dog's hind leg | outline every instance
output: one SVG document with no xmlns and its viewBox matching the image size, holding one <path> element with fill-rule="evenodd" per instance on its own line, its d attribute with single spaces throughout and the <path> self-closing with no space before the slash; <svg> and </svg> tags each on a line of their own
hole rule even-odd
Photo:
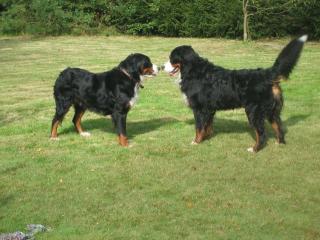
<svg viewBox="0 0 320 240">
<path fill-rule="evenodd" d="M 260 125 L 255 127 L 256 141 L 255 145 L 253 147 L 246 149 L 250 152 L 259 152 L 257 151 L 261 150 L 265 143 L 266 136 L 265 135 L 265 130 L 263 125 Z"/>
<path fill-rule="evenodd" d="M 86 109 L 82 107 L 78 104 L 74 104 L 75 112 L 72 122 L 73 121 L 76 131 L 82 136 L 87 137 L 91 136 L 90 135 L 90 133 L 84 131 L 81 125 L 81 119 L 84 114 L 86 110 Z"/>
<path fill-rule="evenodd" d="M 282 126 L 282 122 L 280 116 L 278 117 L 271 122 L 271 125 L 275 132 L 277 139 L 277 143 L 280 144 L 285 144 L 284 132 Z"/>
<path fill-rule="evenodd" d="M 50 138 L 53 140 L 57 140 L 58 139 L 57 130 L 58 127 L 61 123 L 65 115 L 68 111 L 70 107 L 72 104 L 72 100 L 69 98 L 59 97 L 55 97 L 56 105 L 56 111 L 54 117 L 52 121 L 51 130 L 51 134 Z"/>
<path fill-rule="evenodd" d="M 250 110 L 249 108 L 246 108 L 246 112 L 250 125 L 254 128 L 256 137 L 256 142 L 254 146 L 247 149 L 250 152 L 257 152 L 262 149 L 265 143 L 266 139 L 265 129 L 264 124 L 265 119 L 264 118 L 264 113 L 260 111 L 259 111 L 258 107 L 255 107 L 254 110 Z"/>
<path fill-rule="evenodd" d="M 270 123 L 272 127 L 275 132 L 277 140 L 277 143 L 281 144 L 285 144 L 284 132 L 283 129 L 282 122 L 280 116 L 283 105 L 283 100 L 281 92 L 281 89 L 278 90 L 280 90 L 278 94 L 276 96 L 274 91 L 274 100 L 275 100 L 273 109 L 272 110 L 269 114 L 268 116 L 268 120 Z"/>
</svg>

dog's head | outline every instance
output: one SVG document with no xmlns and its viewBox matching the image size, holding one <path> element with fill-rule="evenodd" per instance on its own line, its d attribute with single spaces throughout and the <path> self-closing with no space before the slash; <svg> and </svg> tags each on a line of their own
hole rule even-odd
<svg viewBox="0 0 320 240">
<path fill-rule="evenodd" d="M 164 64 L 163 69 L 167 72 L 172 76 L 173 76 L 177 73 L 187 64 L 191 62 L 199 56 L 193 49 L 191 46 L 184 45 L 182 46 L 176 47 L 171 53 L 169 57 L 169 61 L 168 62 Z"/>
<path fill-rule="evenodd" d="M 124 60 L 119 64 L 119 68 L 123 69 L 124 70 L 134 79 L 138 81 L 140 81 L 141 77 L 144 76 L 156 76 L 158 73 L 159 69 L 156 65 L 152 63 L 149 57 L 143 54 L 137 53 L 135 53 L 130 55 Z"/>
</svg>

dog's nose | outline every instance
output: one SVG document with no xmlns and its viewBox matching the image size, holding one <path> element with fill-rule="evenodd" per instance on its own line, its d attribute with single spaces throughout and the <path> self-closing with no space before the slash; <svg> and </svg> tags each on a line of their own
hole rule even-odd
<svg viewBox="0 0 320 240">
<path fill-rule="evenodd" d="M 161 65 L 159 68 L 159 70 L 164 70 L 165 66 L 166 65 Z"/>
</svg>

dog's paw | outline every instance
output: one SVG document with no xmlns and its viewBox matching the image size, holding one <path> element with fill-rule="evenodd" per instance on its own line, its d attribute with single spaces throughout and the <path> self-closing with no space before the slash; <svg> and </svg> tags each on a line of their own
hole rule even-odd
<svg viewBox="0 0 320 240">
<path fill-rule="evenodd" d="M 275 144 L 278 145 L 284 145 L 286 143 L 283 141 L 281 142 L 277 140 L 276 142 L 275 140 Z"/>
<path fill-rule="evenodd" d="M 194 139 L 191 143 L 191 145 L 198 145 L 198 144 Z"/>
<path fill-rule="evenodd" d="M 135 144 L 130 142 L 127 147 L 128 148 L 133 148 Z"/>
<path fill-rule="evenodd" d="M 249 152 L 254 153 L 255 152 L 253 147 L 251 147 L 246 150 Z"/>
<path fill-rule="evenodd" d="M 83 137 L 89 137 L 92 135 L 88 132 L 82 132 L 79 134 Z"/>
<path fill-rule="evenodd" d="M 50 140 L 53 141 L 58 141 L 60 139 L 57 137 L 50 137 Z"/>
<path fill-rule="evenodd" d="M 131 148 L 132 146 L 132 144 L 129 144 L 129 142 L 125 143 L 119 143 L 120 146 L 124 148 Z"/>
</svg>

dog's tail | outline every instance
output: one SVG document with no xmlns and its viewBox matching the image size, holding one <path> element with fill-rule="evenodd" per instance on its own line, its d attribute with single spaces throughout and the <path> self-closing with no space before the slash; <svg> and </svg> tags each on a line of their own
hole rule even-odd
<svg viewBox="0 0 320 240">
<path fill-rule="evenodd" d="M 307 35 L 304 35 L 291 41 L 281 52 L 277 58 L 272 68 L 276 74 L 275 78 L 277 79 L 281 78 L 288 79 L 290 74 L 291 73 L 299 58 L 305 42 L 307 41 Z"/>
</svg>

